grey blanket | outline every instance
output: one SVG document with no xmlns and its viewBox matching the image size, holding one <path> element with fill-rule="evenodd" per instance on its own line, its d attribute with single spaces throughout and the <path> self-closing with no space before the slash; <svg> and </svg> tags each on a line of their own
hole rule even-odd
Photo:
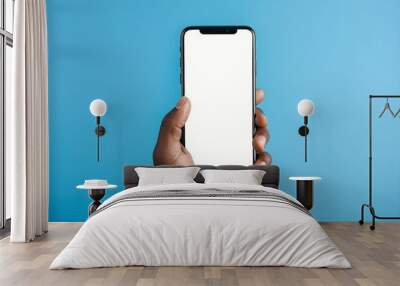
<svg viewBox="0 0 400 286">
<path fill-rule="evenodd" d="M 310 214 L 306 208 L 295 200 L 291 200 L 285 196 L 272 192 L 256 190 L 240 190 L 230 191 L 213 188 L 206 188 L 202 190 L 174 190 L 152 191 L 145 191 L 133 192 L 126 194 L 108 202 L 92 214 L 91 217 L 111 207 L 127 201 L 138 201 L 158 199 L 190 200 L 191 199 L 204 199 L 208 200 L 213 199 L 220 199 L 229 198 L 230 200 L 235 199 L 240 200 L 244 199 L 249 200 L 253 199 L 274 202 L 288 205 L 300 211 L 309 215 Z"/>
</svg>

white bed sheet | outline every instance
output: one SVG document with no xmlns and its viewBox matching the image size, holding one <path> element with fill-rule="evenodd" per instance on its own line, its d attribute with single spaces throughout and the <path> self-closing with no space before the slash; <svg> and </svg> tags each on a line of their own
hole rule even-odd
<svg viewBox="0 0 400 286">
<path fill-rule="evenodd" d="M 50 269 L 108 267 L 135 265 L 158 266 L 277 266 L 351 268 L 348 261 L 327 235 L 314 218 L 289 205 L 257 199 L 207 198 L 188 198 L 184 199 L 154 199 L 122 202 L 105 209 L 87 220 L 69 244 L 51 264 Z M 278 190 L 255 185 L 209 184 L 181 184 L 177 185 L 149 186 L 131 188 L 115 195 L 104 202 L 100 209 L 112 201 L 131 192 L 174 190 L 202 190 L 206 188 L 217 188 L 227 190 L 263 190 L 280 194 L 295 201 L 292 197 Z"/>
</svg>

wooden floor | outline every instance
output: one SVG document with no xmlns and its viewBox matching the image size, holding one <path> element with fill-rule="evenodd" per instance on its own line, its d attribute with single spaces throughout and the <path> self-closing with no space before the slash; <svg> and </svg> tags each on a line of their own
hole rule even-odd
<svg viewBox="0 0 400 286">
<path fill-rule="evenodd" d="M 348 270 L 328 269 L 311 269 L 280 267 L 134 267 L 91 269 L 85 270 L 48 270 L 49 264 L 79 229 L 81 223 L 50 223 L 49 234 L 30 244 L 10 244 L 7 238 L 0 241 L 0 286 L 7 286 L 27 285 L 31 286 L 40 285 L 72 286 L 77 285 L 138 285 L 142 286 L 163 285 L 171 286 L 188 285 L 254 285 L 258 286 L 265 285 L 366 285 L 400 285 L 400 223 L 379 223 L 375 232 L 371 232 L 367 225 L 361 226 L 355 223 L 332 223 L 322 224 L 326 231 L 348 258 L 352 264 L 353 268 Z"/>
</svg>

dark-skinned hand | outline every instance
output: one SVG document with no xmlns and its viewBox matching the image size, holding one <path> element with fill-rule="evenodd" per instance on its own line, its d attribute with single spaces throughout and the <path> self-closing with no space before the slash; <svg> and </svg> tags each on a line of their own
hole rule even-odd
<svg viewBox="0 0 400 286">
<path fill-rule="evenodd" d="M 157 142 L 153 152 L 153 159 L 154 165 L 181 165 L 186 166 L 195 164 L 189 151 L 182 145 L 181 140 L 182 130 L 190 114 L 191 108 L 191 101 L 186 97 L 181 97 L 177 104 L 164 118 L 161 125 Z M 256 165 L 270 165 L 272 161 L 271 155 L 265 151 L 265 147 L 270 137 L 267 127 L 268 121 L 261 109 L 256 108 L 255 117 L 256 132 L 253 138 L 253 147 L 257 154 Z M 263 90 L 259 89 L 256 92 L 256 105 L 260 104 L 264 99 L 264 94 Z"/>
</svg>

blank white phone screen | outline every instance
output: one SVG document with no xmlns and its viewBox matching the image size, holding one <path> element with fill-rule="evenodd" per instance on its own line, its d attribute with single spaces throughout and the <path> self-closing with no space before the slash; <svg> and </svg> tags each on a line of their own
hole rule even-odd
<svg viewBox="0 0 400 286">
<path fill-rule="evenodd" d="M 254 92 L 253 87 L 253 35 L 251 31 L 246 29 L 238 29 L 235 34 L 203 34 L 198 30 L 188 30 L 184 36 L 184 95 L 191 100 L 191 113 L 185 125 L 185 145 L 191 154 L 195 164 L 211 164 L 215 165 L 232 164 L 238 164 L 249 165 L 253 164 L 253 149 L 252 145 L 254 112 L 253 105 Z"/>
</svg>

